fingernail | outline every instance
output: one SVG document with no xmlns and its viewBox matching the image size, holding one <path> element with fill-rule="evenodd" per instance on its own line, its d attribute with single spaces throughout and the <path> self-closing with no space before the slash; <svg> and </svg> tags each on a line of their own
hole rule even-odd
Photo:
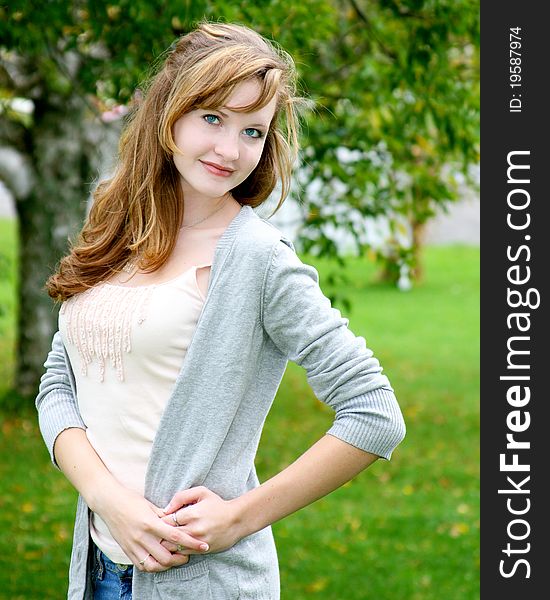
<svg viewBox="0 0 550 600">
<path fill-rule="evenodd" d="M 209 548 L 208 544 L 201 544 L 200 546 L 200 550 L 204 551 L 208 551 L 209 549 Z"/>
<path fill-rule="evenodd" d="M 166 513 L 167 512 L 170 506 L 170 504 L 169 504 L 162 510 Z"/>
</svg>

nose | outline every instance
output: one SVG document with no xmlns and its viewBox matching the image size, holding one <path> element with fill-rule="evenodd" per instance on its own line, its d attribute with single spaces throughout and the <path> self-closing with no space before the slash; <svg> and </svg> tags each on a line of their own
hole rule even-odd
<svg viewBox="0 0 550 600">
<path fill-rule="evenodd" d="M 229 131 L 224 132 L 217 138 L 214 150 L 216 154 L 223 158 L 224 162 L 229 163 L 229 162 L 238 160 L 239 156 L 239 142 L 238 133 L 234 133 Z"/>
</svg>

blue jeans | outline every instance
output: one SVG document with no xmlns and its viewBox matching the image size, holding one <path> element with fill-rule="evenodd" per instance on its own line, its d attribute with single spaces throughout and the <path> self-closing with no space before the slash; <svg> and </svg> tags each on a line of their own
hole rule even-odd
<svg viewBox="0 0 550 600">
<path fill-rule="evenodd" d="M 133 565 L 121 565 L 113 562 L 93 544 L 94 557 L 94 561 L 92 573 L 93 593 L 94 600 L 132 600 L 132 583 Z"/>
</svg>

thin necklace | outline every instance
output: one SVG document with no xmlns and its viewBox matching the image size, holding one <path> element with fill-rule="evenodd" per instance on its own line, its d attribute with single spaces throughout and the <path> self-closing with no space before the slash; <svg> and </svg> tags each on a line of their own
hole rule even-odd
<svg viewBox="0 0 550 600">
<path fill-rule="evenodd" d="M 138 256 L 134 258 L 127 261 L 121 268 L 124 272 L 128 274 L 132 274 L 134 270 L 137 266 L 140 259 L 140 257 Z M 219 207 L 205 217 L 189 225 L 180 226 L 180 230 L 190 228 L 195 226 L 206 220 L 215 214 L 219 211 L 225 206 L 226 202 L 223 202 Z"/>
<path fill-rule="evenodd" d="M 193 227 L 209 218 L 215 214 L 224 207 L 226 202 L 223 202 L 219 207 L 205 217 L 189 225 L 185 225 L 180 227 L 180 229 L 185 229 Z"/>
</svg>

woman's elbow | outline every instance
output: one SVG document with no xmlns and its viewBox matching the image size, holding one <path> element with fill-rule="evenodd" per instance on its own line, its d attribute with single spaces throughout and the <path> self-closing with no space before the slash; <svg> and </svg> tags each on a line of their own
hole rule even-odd
<svg viewBox="0 0 550 600">
<path fill-rule="evenodd" d="M 393 427 L 395 438 L 395 446 L 399 445 L 403 441 L 406 436 L 407 431 L 405 422 L 403 416 L 401 412 L 399 412 L 399 415 L 393 418 L 392 429 Z"/>
</svg>

